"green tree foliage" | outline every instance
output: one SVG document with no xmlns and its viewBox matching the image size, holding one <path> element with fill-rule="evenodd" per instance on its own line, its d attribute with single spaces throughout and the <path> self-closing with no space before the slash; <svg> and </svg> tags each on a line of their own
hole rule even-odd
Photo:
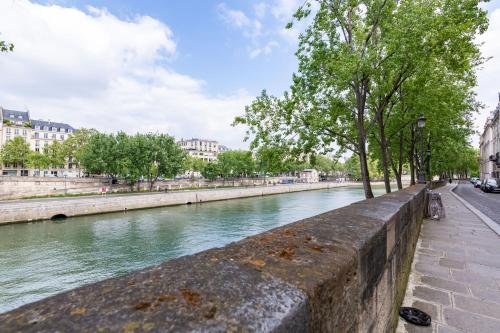
<svg viewBox="0 0 500 333">
<path fill-rule="evenodd" d="M 204 169 L 208 162 L 200 158 L 193 157 L 188 155 L 185 161 L 185 165 L 184 168 L 186 171 L 199 172 L 201 173 L 203 169 Z"/>
<path fill-rule="evenodd" d="M 64 168 L 64 167 L 66 163 L 66 153 L 63 144 L 57 141 L 55 141 L 48 146 L 44 148 L 44 153 L 48 158 L 50 162 L 50 165 L 55 168 Z"/>
<path fill-rule="evenodd" d="M 474 70 L 482 61 L 475 39 L 478 33 L 484 32 L 487 26 L 486 12 L 479 8 L 479 0 L 417 0 L 391 1 L 381 0 L 359 1 L 311 1 L 306 2 L 294 15 L 298 21 L 311 14 L 311 2 L 318 2 L 318 8 L 312 22 L 300 38 L 297 54 L 299 65 L 298 72 L 294 76 L 291 91 L 280 98 L 270 96 L 264 91 L 245 110 L 244 116 L 236 118 L 235 123 L 248 125 L 247 137 L 253 137 L 252 147 L 281 143 L 303 153 L 319 153 L 326 152 L 335 146 L 352 151 L 359 158 L 361 175 L 367 199 L 373 197 L 370 184 L 370 169 L 368 161 L 368 150 L 381 150 L 376 156 L 380 163 L 387 191 L 390 191 L 390 171 L 400 173 L 402 163 L 393 163 L 410 150 L 414 165 L 415 147 L 408 149 L 408 138 L 397 135 L 424 111 L 438 109 L 438 105 L 425 109 L 420 108 L 415 101 L 408 99 L 403 106 L 407 84 L 422 88 L 427 86 L 426 80 L 430 73 L 435 79 L 449 80 L 465 95 L 470 95 L 470 84 L 475 82 Z M 468 98 L 469 108 L 473 108 L 473 102 Z M 449 98 L 445 95 L 442 103 L 447 103 Z"/>
<path fill-rule="evenodd" d="M 25 141 L 23 137 L 17 136 L 5 144 L 0 151 L 0 161 L 5 165 L 17 165 L 23 167 L 27 166 L 29 158 L 31 152 L 30 147 Z"/>
<path fill-rule="evenodd" d="M 77 167 L 80 173 L 81 165 L 81 161 L 84 151 L 84 147 L 89 143 L 90 139 L 93 135 L 97 134 L 97 130 L 91 129 L 82 128 L 77 130 L 68 137 L 63 143 L 65 155 L 67 158 L 71 158 L 72 162 Z"/>
<path fill-rule="evenodd" d="M 0 40 L 0 52 L 12 52 L 14 49 L 14 45 L 11 43 L 6 42 L 2 40 Z"/>
<path fill-rule="evenodd" d="M 123 132 L 115 134 L 93 133 L 90 137 L 87 144 L 83 145 L 79 154 L 82 165 L 86 171 L 92 174 L 103 174 L 115 177 L 119 176 L 127 179 L 132 183 L 143 178 L 148 179 L 151 183 L 151 189 L 153 184 L 159 177 L 172 178 L 184 170 L 185 162 L 187 157 L 185 153 L 176 143 L 173 137 L 162 134 L 138 134 L 130 136 Z"/>
<path fill-rule="evenodd" d="M 224 178 L 237 177 L 245 177 L 252 176 L 255 170 L 255 164 L 252 155 L 251 151 L 226 151 L 218 155 L 217 162 L 221 174 Z"/>
<path fill-rule="evenodd" d="M 360 179 L 361 175 L 359 163 L 359 159 L 354 155 L 353 155 L 347 159 L 345 163 L 345 170 L 346 174 L 349 178 L 356 179 Z"/>
<path fill-rule="evenodd" d="M 39 171 L 50 167 L 52 163 L 50 157 L 43 153 L 33 151 L 31 152 L 30 152 L 27 164 L 28 167 Z"/>
<path fill-rule="evenodd" d="M 208 162 L 203 168 L 201 171 L 202 176 L 207 179 L 211 181 L 215 180 L 221 175 L 221 171 L 219 165 L 217 161 L 211 161 L 213 162 Z"/>
</svg>

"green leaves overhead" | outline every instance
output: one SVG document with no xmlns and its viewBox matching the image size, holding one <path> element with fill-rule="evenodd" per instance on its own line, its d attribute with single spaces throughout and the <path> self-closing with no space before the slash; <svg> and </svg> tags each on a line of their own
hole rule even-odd
<svg viewBox="0 0 500 333">
<path fill-rule="evenodd" d="M 428 119 L 427 139 L 431 135 L 433 144 L 439 144 L 440 137 L 457 137 L 450 132 L 462 133 L 466 139 L 471 132 L 470 115 L 477 107 L 472 90 L 476 82 L 475 68 L 484 61 L 475 42 L 475 37 L 487 29 L 486 12 L 479 8 L 479 0 L 405 0 L 399 1 L 377 0 L 310 0 L 294 14 L 294 20 L 301 20 L 310 15 L 312 7 L 316 11 L 307 28 L 299 37 L 298 57 L 298 72 L 293 76 L 291 89 L 280 98 L 268 95 L 265 90 L 245 110 L 244 115 L 235 119 L 235 123 L 247 126 L 247 139 L 251 139 L 251 147 L 281 147 L 298 156 L 302 154 L 324 154 L 336 150 L 351 150 L 359 159 L 360 174 L 367 198 L 372 197 L 368 153 L 380 162 L 388 192 L 391 174 L 401 177 L 402 165 L 407 162 L 415 166 L 416 140 L 414 124 L 419 114 L 424 113 Z M 468 142 L 462 138 L 459 142 Z"/>
</svg>

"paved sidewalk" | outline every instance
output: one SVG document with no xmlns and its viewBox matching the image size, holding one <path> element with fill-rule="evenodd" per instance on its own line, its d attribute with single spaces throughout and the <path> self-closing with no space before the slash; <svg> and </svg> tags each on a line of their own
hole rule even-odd
<svg viewBox="0 0 500 333">
<path fill-rule="evenodd" d="M 452 185 L 436 190 L 441 193 L 446 211 L 446 218 L 439 221 L 425 220 L 423 224 L 412 266 L 412 270 L 403 305 L 416 307 L 425 311 L 432 316 L 432 327 L 420 327 L 407 323 L 401 317 L 397 329 L 398 333 L 430 332 L 447 333 L 465 332 L 476 333 L 500 332 L 500 237 L 450 193 Z"/>
</svg>

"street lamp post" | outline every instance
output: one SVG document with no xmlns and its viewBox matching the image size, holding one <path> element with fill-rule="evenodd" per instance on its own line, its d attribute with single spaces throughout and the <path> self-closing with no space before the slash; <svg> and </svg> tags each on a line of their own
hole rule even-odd
<svg viewBox="0 0 500 333">
<path fill-rule="evenodd" d="M 419 129 L 420 133 L 421 146 L 420 157 L 420 167 L 418 177 L 418 183 L 420 184 L 424 184 L 426 183 L 425 179 L 424 154 L 424 147 L 423 132 L 425 125 L 426 122 L 426 118 L 422 115 L 421 114 L 417 120 L 417 125 Z"/>
</svg>

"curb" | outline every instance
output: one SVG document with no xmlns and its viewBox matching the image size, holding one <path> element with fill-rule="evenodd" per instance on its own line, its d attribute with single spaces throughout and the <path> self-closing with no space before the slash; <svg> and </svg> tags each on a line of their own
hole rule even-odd
<svg viewBox="0 0 500 333">
<path fill-rule="evenodd" d="M 500 236 L 500 225 L 488 217 L 477 209 L 464 199 L 454 192 L 455 188 L 459 185 L 458 184 L 454 184 L 453 188 L 450 189 L 450 193 L 461 202 L 467 208 L 473 213 L 480 219 L 492 230 L 499 236 Z"/>
</svg>

